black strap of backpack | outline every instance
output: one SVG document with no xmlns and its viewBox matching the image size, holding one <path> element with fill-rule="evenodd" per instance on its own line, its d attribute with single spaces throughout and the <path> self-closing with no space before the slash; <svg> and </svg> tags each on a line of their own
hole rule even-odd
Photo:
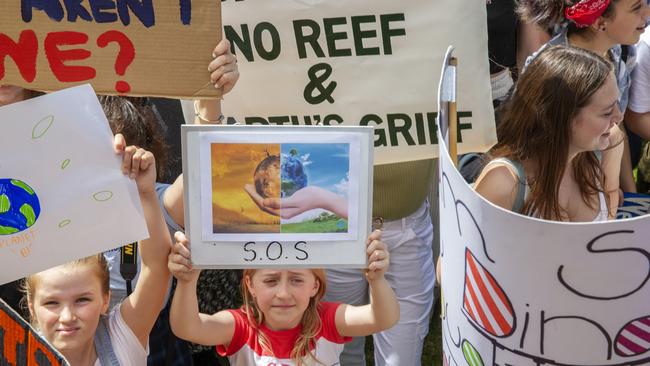
<svg viewBox="0 0 650 366">
<path fill-rule="evenodd" d="M 122 247 L 120 251 L 120 275 L 124 278 L 126 282 L 126 286 L 127 296 L 132 293 L 132 282 L 136 275 L 137 271 L 137 251 L 138 249 L 137 242 L 133 242 Z"/>
</svg>

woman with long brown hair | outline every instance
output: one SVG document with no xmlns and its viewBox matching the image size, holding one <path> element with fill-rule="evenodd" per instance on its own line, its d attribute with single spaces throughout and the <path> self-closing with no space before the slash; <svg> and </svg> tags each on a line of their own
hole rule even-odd
<svg viewBox="0 0 650 366">
<path fill-rule="evenodd" d="M 504 105 L 498 130 L 499 142 L 490 151 L 491 160 L 483 170 L 475 185 L 477 192 L 496 205 L 523 214 L 551 220 L 566 221 L 603 221 L 614 216 L 618 201 L 618 177 L 623 147 L 621 143 L 623 136 L 618 127 L 622 117 L 618 102 L 619 94 L 611 63 L 589 51 L 573 47 L 554 46 L 543 50 L 522 75 L 512 96 Z"/>
<path fill-rule="evenodd" d="M 524 19 L 541 25 L 547 28 L 555 28 L 561 31 L 540 49 L 554 45 L 563 45 L 577 47 L 592 51 L 610 62 L 614 65 L 614 72 L 619 90 L 619 109 L 625 114 L 629 97 L 630 75 L 635 63 L 635 45 L 644 31 L 650 10 L 645 0 L 521 0 L 520 11 Z M 632 171 L 632 162 L 628 145 L 625 138 L 625 152 L 623 156 L 620 178 L 621 188 L 625 191 L 636 192 Z M 527 62 L 535 58 L 535 53 Z"/>
</svg>

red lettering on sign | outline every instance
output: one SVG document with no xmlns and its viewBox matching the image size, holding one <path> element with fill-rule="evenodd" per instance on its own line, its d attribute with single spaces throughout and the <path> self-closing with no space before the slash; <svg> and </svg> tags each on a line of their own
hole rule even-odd
<svg viewBox="0 0 650 366">
<path fill-rule="evenodd" d="M 40 340 L 34 337 L 34 334 L 30 332 L 28 335 L 28 352 L 27 350 L 29 356 L 27 362 L 27 366 L 40 366 L 39 359 L 36 355 L 39 350 L 41 351 L 44 356 L 48 359 L 50 365 L 59 365 L 58 358 L 52 353 L 50 349 L 43 344 L 42 344 Z"/>
<path fill-rule="evenodd" d="M 37 38 L 35 32 L 31 30 L 25 30 L 21 32 L 18 43 L 14 42 L 11 38 L 4 34 L 0 33 L 0 80 L 5 76 L 5 63 L 6 56 L 11 57 L 18 67 L 20 73 L 24 80 L 31 83 L 35 79 L 36 73 L 36 65 L 38 46 Z"/>
<path fill-rule="evenodd" d="M 4 342 L 3 346 L 4 352 L 0 357 L 0 362 L 2 358 L 10 364 L 17 365 L 17 358 L 16 349 L 18 344 L 24 343 L 25 337 L 25 329 L 4 311 L 0 311 L 0 327 L 4 333 Z"/>
<path fill-rule="evenodd" d="M 45 39 L 44 44 L 45 52 L 51 69 L 57 79 L 62 82 L 77 82 L 84 81 L 95 78 L 97 72 L 94 68 L 87 66 L 78 66 L 66 65 L 66 61 L 84 60 L 90 57 L 91 53 L 87 50 L 78 48 L 74 49 L 61 50 L 58 46 L 81 45 L 86 44 L 88 40 L 88 34 L 77 32 L 68 31 L 66 32 L 56 32 L 48 33 Z"/>
</svg>

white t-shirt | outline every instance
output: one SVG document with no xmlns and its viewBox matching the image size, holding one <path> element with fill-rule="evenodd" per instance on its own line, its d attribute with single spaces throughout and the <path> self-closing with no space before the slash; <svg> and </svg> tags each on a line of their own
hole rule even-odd
<svg viewBox="0 0 650 366">
<path fill-rule="evenodd" d="M 120 310 L 120 306 L 115 306 L 108 315 L 108 330 L 113 348 L 120 365 L 138 366 L 147 364 L 147 357 L 149 352 L 149 348 L 144 348 L 136 336 L 122 318 Z M 94 364 L 94 366 L 108 366 L 100 364 L 99 358 Z"/>
<path fill-rule="evenodd" d="M 642 35 L 639 42 L 636 46 L 637 55 L 636 60 L 637 64 L 632 73 L 631 82 L 629 103 L 628 108 L 637 113 L 645 113 L 650 112 L 650 27 L 647 27 L 645 32 Z"/>
</svg>

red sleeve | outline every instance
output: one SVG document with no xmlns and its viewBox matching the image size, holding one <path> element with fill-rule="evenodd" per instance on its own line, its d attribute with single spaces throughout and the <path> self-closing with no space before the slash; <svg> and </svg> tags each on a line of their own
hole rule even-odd
<svg viewBox="0 0 650 366">
<path fill-rule="evenodd" d="M 341 303 L 321 302 L 319 306 L 319 314 L 321 318 L 322 325 L 321 336 L 330 341 L 336 343 L 340 344 L 350 342 L 352 339 L 352 337 L 345 337 L 341 335 L 336 328 L 336 313 Z"/>
<path fill-rule="evenodd" d="M 233 315 L 235 323 L 235 327 L 233 337 L 231 341 L 227 347 L 224 345 L 216 345 L 216 351 L 219 355 L 224 356 L 229 356 L 237 352 L 245 345 L 248 338 L 248 329 L 249 331 L 248 322 L 246 316 L 241 309 L 229 309 L 228 311 Z"/>
</svg>

